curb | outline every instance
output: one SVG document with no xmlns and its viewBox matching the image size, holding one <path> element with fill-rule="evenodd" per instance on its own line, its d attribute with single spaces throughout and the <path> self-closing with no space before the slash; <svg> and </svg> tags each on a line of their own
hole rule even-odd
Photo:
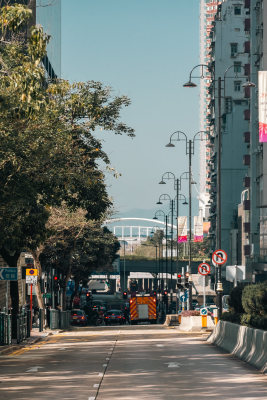
<svg viewBox="0 0 267 400">
<path fill-rule="evenodd" d="M 44 336 L 36 337 L 31 340 L 24 342 L 23 342 L 20 344 L 9 345 L 8 347 L 2 350 L 0 348 L 0 356 L 5 355 L 7 355 L 15 351 L 23 348 L 34 344 L 40 342 L 40 341 L 45 339 L 48 335 L 49 336 L 53 334 L 49 332 Z"/>
</svg>

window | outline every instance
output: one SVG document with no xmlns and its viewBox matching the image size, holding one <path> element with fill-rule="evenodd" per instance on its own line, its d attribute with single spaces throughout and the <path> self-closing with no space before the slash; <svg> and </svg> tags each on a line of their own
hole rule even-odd
<svg viewBox="0 0 267 400">
<path fill-rule="evenodd" d="M 241 72 L 241 68 L 242 64 L 241 62 L 234 62 L 234 72 L 236 73 L 240 73 Z"/>
<path fill-rule="evenodd" d="M 234 91 L 239 92 L 241 91 L 241 81 L 234 81 Z"/>
<path fill-rule="evenodd" d="M 234 14 L 237 15 L 241 15 L 241 5 L 238 5 L 234 6 Z"/>
<path fill-rule="evenodd" d="M 230 44 L 231 50 L 231 57 L 233 57 L 237 55 L 238 49 L 238 44 L 236 43 L 232 43 Z"/>
</svg>

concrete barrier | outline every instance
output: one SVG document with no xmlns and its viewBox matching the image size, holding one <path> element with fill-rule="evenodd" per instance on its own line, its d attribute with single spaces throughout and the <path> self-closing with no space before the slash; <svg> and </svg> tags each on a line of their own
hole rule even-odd
<svg viewBox="0 0 267 400">
<path fill-rule="evenodd" d="M 177 314 L 168 314 L 167 316 L 166 314 L 166 319 L 164 325 L 167 326 L 174 326 L 179 325 L 178 316 Z"/>
<path fill-rule="evenodd" d="M 186 316 L 188 317 L 181 316 L 181 323 L 179 326 L 179 330 L 188 331 L 200 331 L 202 328 L 202 317 L 200 316 Z M 212 328 L 213 330 L 214 326 L 214 322 L 211 316 L 207 316 L 207 327 L 208 329 Z"/>
<path fill-rule="evenodd" d="M 207 340 L 208 343 L 216 344 L 219 347 L 238 357 L 242 360 L 247 362 L 263 372 L 263 373 L 267 373 L 267 331 L 250 328 L 224 321 L 219 321 L 214 330 Z"/>
</svg>

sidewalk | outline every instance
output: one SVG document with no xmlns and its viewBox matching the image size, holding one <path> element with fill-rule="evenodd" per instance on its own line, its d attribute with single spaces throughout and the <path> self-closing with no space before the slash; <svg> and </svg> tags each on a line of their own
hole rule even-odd
<svg viewBox="0 0 267 400">
<path fill-rule="evenodd" d="M 54 330 L 46 329 L 40 333 L 38 328 L 33 328 L 31 332 L 31 336 L 24 341 L 19 344 L 16 343 L 16 339 L 12 339 L 12 344 L 8 345 L 0 346 L 0 356 L 3 355 L 7 355 L 15 351 L 38 342 L 50 335 L 51 335 L 55 334 L 59 332 L 58 330 Z"/>
</svg>

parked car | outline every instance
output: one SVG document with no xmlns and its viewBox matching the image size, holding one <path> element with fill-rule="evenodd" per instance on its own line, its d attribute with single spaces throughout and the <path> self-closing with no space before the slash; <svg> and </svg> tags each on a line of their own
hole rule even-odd
<svg viewBox="0 0 267 400">
<path fill-rule="evenodd" d="M 71 311 L 71 324 L 74 325 L 84 325 L 84 327 L 87 323 L 87 318 L 85 313 L 84 310 L 76 309 L 75 309 Z"/>
<path fill-rule="evenodd" d="M 110 310 L 105 313 L 105 315 L 104 320 L 106 325 L 111 325 L 109 324 L 114 323 L 125 324 L 126 323 L 126 319 L 123 312 L 119 310 Z"/>
</svg>

